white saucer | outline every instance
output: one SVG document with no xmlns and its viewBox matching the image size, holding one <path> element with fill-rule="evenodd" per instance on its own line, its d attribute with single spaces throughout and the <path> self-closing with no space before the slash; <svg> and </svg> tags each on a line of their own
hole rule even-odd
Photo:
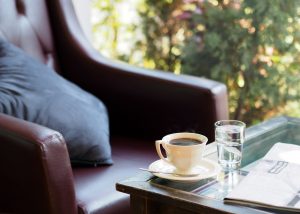
<svg viewBox="0 0 300 214">
<path fill-rule="evenodd" d="M 194 176 L 190 177 L 178 176 L 178 175 L 159 173 L 152 173 L 156 176 L 162 178 L 176 181 L 187 182 L 195 182 L 204 179 L 216 176 L 220 172 L 221 168 L 218 163 L 212 161 L 207 159 L 202 159 L 202 161 L 193 169 L 193 173 L 198 173 L 199 171 L 199 175 Z M 160 159 L 156 161 L 149 165 L 149 170 L 167 172 L 173 172 L 175 171 L 175 167 L 171 165 Z"/>
</svg>

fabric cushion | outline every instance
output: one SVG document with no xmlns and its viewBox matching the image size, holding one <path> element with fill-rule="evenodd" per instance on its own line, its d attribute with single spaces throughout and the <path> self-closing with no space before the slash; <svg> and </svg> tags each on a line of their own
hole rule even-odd
<svg viewBox="0 0 300 214">
<path fill-rule="evenodd" d="M 109 137 L 108 118 L 105 106 L 97 98 L 60 76 L 54 71 L 29 56 L 20 49 L 10 43 L 0 39 L 0 112 L 10 115 L 51 128 L 62 133 L 66 141 L 70 157 L 72 163 L 89 164 L 112 164 L 110 143 L 109 142 Z"/>
</svg>

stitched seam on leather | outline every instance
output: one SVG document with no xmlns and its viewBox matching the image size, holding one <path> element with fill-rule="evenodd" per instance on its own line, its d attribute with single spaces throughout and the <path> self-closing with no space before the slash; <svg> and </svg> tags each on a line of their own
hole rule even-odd
<svg viewBox="0 0 300 214">
<path fill-rule="evenodd" d="M 40 143 L 42 142 L 41 139 L 37 138 L 31 139 L 33 138 L 28 138 L 23 135 L 20 135 L 16 134 L 16 132 L 10 130 L 4 129 L 6 128 L 0 127 L 3 128 L 0 133 L 0 135 L 4 137 L 11 138 L 17 141 L 23 141 L 25 143 L 34 144 L 32 145 L 37 145 L 36 142 Z"/>
<path fill-rule="evenodd" d="M 53 197 L 51 197 L 53 194 L 51 190 L 51 188 L 49 188 L 50 184 L 49 179 L 49 172 L 48 167 L 46 163 L 48 162 L 46 160 L 45 162 L 46 157 L 45 148 L 45 144 L 47 144 L 50 142 L 55 141 L 59 141 L 54 143 L 56 144 L 59 143 L 63 143 L 61 135 L 57 133 L 54 133 L 41 140 L 39 140 L 40 145 L 43 145 L 39 147 L 42 154 L 42 165 L 45 176 L 46 183 L 47 187 L 47 191 L 48 197 L 50 201 L 50 207 L 51 211 L 54 211 L 54 207 L 53 204 L 54 204 L 52 200 Z"/>
<path fill-rule="evenodd" d="M 0 126 L 1 128 L 0 132 L 0 136 L 3 136 L 8 138 L 12 138 L 18 141 L 22 140 L 23 141 L 27 143 L 33 144 L 37 144 L 35 142 L 41 143 L 46 142 L 47 142 L 47 138 L 51 138 L 54 135 L 61 136 L 61 134 L 53 130 L 52 133 L 46 134 L 47 136 L 43 138 L 35 135 L 35 134 L 30 135 L 31 137 L 26 136 L 23 134 L 17 134 L 19 133 L 18 129 L 16 129 L 9 127 L 10 128 Z M 12 123 L 17 123 L 17 126 L 20 126 L 25 127 L 25 133 L 26 132 L 31 132 L 30 128 L 31 129 L 36 128 L 34 127 L 29 126 L 25 123 L 35 124 L 33 125 L 41 126 L 40 125 L 20 119 L 16 118 L 13 118 L 21 121 L 22 123 L 19 124 L 19 121 L 11 121 L 11 119 L 6 119 L 4 116 L 4 121 L 1 122 L 4 123 L 2 124 L 14 122 Z M 43 130 L 42 129 L 49 129 L 46 127 L 40 126 L 43 128 L 40 130 L 37 131 L 39 132 L 43 132 Z M 0 119 L 2 119 L 1 116 L 0 114 Z M 23 132 L 24 132 L 24 131 L 20 131 Z"/>
</svg>

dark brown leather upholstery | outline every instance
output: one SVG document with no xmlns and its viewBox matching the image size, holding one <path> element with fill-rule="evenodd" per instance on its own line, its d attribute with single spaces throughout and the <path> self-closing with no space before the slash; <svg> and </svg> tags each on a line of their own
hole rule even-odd
<svg viewBox="0 0 300 214">
<path fill-rule="evenodd" d="M 85 212 L 81 211 L 81 213 L 87 213 L 93 212 L 96 213 L 112 213 L 110 214 L 125 213 L 129 211 L 129 199 L 127 195 L 116 191 L 112 191 L 115 187 L 115 183 L 141 172 L 137 169 L 141 167 L 146 167 L 153 161 L 157 159 L 157 156 L 152 142 L 129 138 L 113 137 L 112 142 L 112 150 L 114 162 L 114 165 L 110 167 L 86 168 L 77 168 L 73 169 L 74 177 L 74 181 L 78 202 L 84 202 L 84 205 L 80 206 L 80 210 L 85 208 Z"/>
<path fill-rule="evenodd" d="M 0 212 L 27 213 L 76 213 L 76 208 L 75 193 L 74 189 L 72 173 L 67 150 L 63 137 L 59 133 L 41 126 L 20 120 L 0 114 L 0 142 L 1 146 L 0 157 L 0 168 L 1 172 L 0 185 L 1 192 L 0 201 Z"/>
<path fill-rule="evenodd" d="M 122 213 L 129 212 L 129 203 L 128 196 L 115 190 L 115 183 L 138 172 L 138 167 L 146 167 L 157 158 L 153 143 L 157 139 L 168 133 L 180 131 L 193 131 L 201 133 L 213 140 L 213 124 L 216 120 L 228 118 L 228 113 L 226 87 L 222 84 L 210 80 L 188 76 L 177 76 L 169 73 L 138 68 L 122 63 L 106 59 L 93 49 L 84 36 L 79 26 L 70 0 L 0 0 L 0 35 L 23 49 L 37 59 L 54 68 L 67 78 L 99 97 L 107 106 L 109 113 L 112 136 L 111 140 L 114 165 L 94 168 L 71 167 L 64 139 L 60 134 L 44 127 L 0 114 L 0 168 L 1 172 L 0 181 L 0 212 L 25 213 Z"/>
<path fill-rule="evenodd" d="M 164 72 L 148 70 L 131 66 L 124 63 L 120 63 L 108 60 L 95 51 L 86 40 L 74 16 L 74 11 L 70 0 L 56 0 L 54 1 L 48 1 L 51 20 L 54 24 L 52 26 L 62 73 L 69 79 L 101 98 L 108 107 L 113 134 L 118 134 L 147 137 L 151 136 L 156 138 L 170 132 L 186 130 L 193 131 L 200 131 L 211 139 L 213 136 L 213 122 L 220 118 L 228 118 L 226 89 L 224 85 L 210 80 L 186 76 L 178 76 Z M 162 118 L 158 123 L 157 118 Z"/>
</svg>

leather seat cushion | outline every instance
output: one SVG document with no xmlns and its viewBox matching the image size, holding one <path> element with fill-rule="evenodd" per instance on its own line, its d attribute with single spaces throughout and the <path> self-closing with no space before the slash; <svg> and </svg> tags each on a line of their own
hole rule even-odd
<svg viewBox="0 0 300 214">
<path fill-rule="evenodd" d="M 128 195 L 115 190 L 115 185 L 117 182 L 136 175 L 141 172 L 139 169 L 140 167 L 147 168 L 151 163 L 159 158 L 155 150 L 154 142 L 142 140 L 119 138 L 113 138 L 111 142 L 112 146 L 112 156 L 114 160 L 114 164 L 111 166 L 101 166 L 93 168 L 73 168 L 75 183 L 75 188 L 78 205 L 79 213 L 94 213 L 92 214 L 101 213 L 114 214 L 123 213 L 121 214 L 129 213 L 129 197 Z"/>
<path fill-rule="evenodd" d="M 112 164 L 109 139 L 108 116 L 105 106 L 99 99 L 70 82 L 65 79 L 48 67 L 29 56 L 22 50 L 18 48 L 9 42 L 0 39 L 0 112 L 9 115 L 45 126 L 61 133 L 66 141 L 70 157 L 72 163 L 89 164 Z"/>
</svg>

